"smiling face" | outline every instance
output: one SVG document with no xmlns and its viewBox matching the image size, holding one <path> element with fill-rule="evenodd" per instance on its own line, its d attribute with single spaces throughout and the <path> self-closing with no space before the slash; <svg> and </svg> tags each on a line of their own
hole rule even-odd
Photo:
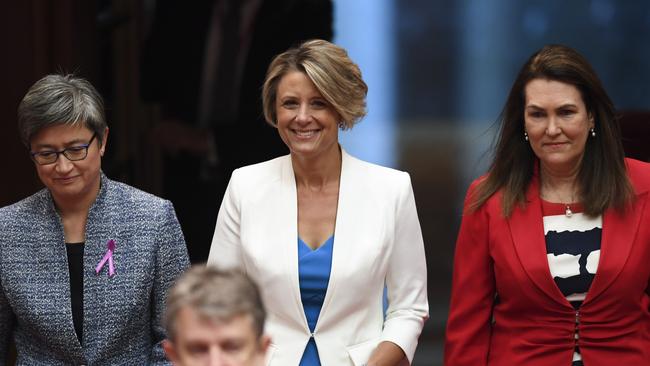
<svg viewBox="0 0 650 366">
<path fill-rule="evenodd" d="M 525 86 L 525 108 L 524 113 L 525 127 L 532 150 L 539 159 L 542 171 L 546 170 L 564 174 L 574 174 L 578 169 L 581 163 L 590 129 L 594 127 L 593 119 L 589 114 L 579 90 L 573 85 L 557 81 L 545 79 L 533 79 Z"/>
<path fill-rule="evenodd" d="M 96 138 L 88 147 L 88 152 L 85 159 L 76 161 L 70 161 L 61 153 L 54 163 L 45 165 L 35 164 L 38 175 L 43 184 L 49 189 L 56 203 L 65 203 L 79 201 L 92 202 L 99 191 L 101 160 L 106 143 L 108 133 L 105 131 L 102 143 Z M 60 151 L 67 148 L 88 144 L 94 132 L 82 125 L 76 126 L 71 126 L 63 124 L 58 124 L 53 126 L 44 128 L 35 134 L 30 141 L 31 152 Z"/>
<path fill-rule="evenodd" d="M 278 84 L 276 101 L 277 125 L 280 136 L 295 157 L 312 158 L 338 154 L 338 133 L 340 116 L 321 94 L 310 79 L 303 72 L 293 71 L 284 75 Z"/>
<path fill-rule="evenodd" d="M 176 321 L 176 327 L 177 331 L 173 341 L 169 340 L 164 342 L 163 346 L 168 357 L 175 366 L 259 366 L 263 364 L 265 355 L 270 341 L 267 336 L 258 337 L 253 326 L 253 319 L 247 315 L 238 315 L 226 322 L 216 322 L 203 319 L 193 308 L 185 307 L 179 311 Z"/>
</svg>

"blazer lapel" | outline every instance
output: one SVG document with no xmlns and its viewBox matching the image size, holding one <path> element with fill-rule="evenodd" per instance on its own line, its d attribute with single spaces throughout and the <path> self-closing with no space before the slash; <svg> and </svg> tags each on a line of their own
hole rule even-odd
<svg viewBox="0 0 650 366">
<path fill-rule="evenodd" d="M 42 246 L 40 258 L 50 258 L 50 267 L 46 269 L 51 273 L 52 288 L 59 288 L 59 295 L 63 295 L 65 301 L 51 304 L 52 308 L 48 309 L 54 313 L 64 313 L 65 324 L 59 324 L 59 339 L 63 348 L 72 354 L 71 359 L 83 359 L 83 351 L 74 329 L 70 297 L 70 286 L 69 267 L 63 227 L 61 219 L 54 205 L 54 202 L 48 190 L 47 199 L 48 211 L 45 215 L 51 218 L 53 237 L 52 243 Z"/>
<path fill-rule="evenodd" d="M 507 219 L 515 249 L 519 260 L 532 282 L 547 295 L 556 302 L 564 306 L 571 306 L 565 298 L 555 283 L 550 273 L 547 257 L 543 226 L 543 217 L 539 195 L 538 179 L 534 176 L 526 193 L 527 203 L 524 208 L 516 206 L 509 218 Z"/>
<path fill-rule="evenodd" d="M 341 173 L 339 185 L 339 192 L 336 217 L 332 258 L 332 264 L 326 294 L 320 314 L 319 319 L 322 319 L 331 300 L 337 283 L 337 274 L 342 272 L 347 266 L 348 260 L 350 257 L 347 252 L 348 246 L 342 243 L 350 243 L 349 237 L 349 225 L 355 221 L 354 212 L 354 204 L 350 202 L 351 197 L 354 197 L 354 179 L 352 176 L 355 168 L 351 168 L 352 158 L 340 147 L 342 156 Z M 319 321 L 316 328 L 323 322 Z"/>
<path fill-rule="evenodd" d="M 602 233 L 600 261 L 591 287 L 586 295 L 585 303 L 592 301 L 600 295 L 616 278 L 625 265 L 635 239 L 640 223 L 641 215 L 647 202 L 647 194 L 643 194 L 636 197 L 636 202 L 623 213 L 613 209 L 607 209 L 603 216 L 603 229 Z"/>
<path fill-rule="evenodd" d="M 297 199 L 297 191 L 294 171 L 292 165 L 291 156 L 287 155 L 282 164 L 281 186 L 279 199 L 280 207 L 284 208 L 278 211 L 278 221 L 282 223 L 276 226 L 279 228 L 277 234 L 280 238 L 280 242 L 283 247 L 281 258 L 284 262 L 284 268 L 289 268 L 287 274 L 289 277 L 287 282 L 292 293 L 291 299 L 293 300 L 291 305 L 299 318 L 302 322 L 307 332 L 310 332 L 302 303 L 299 285 L 298 254 Z"/>
</svg>

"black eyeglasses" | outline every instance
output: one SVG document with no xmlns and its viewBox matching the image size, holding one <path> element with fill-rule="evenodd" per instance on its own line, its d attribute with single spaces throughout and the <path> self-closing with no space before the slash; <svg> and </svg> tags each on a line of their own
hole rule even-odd
<svg viewBox="0 0 650 366">
<path fill-rule="evenodd" d="M 37 164 L 42 165 L 54 164 L 62 153 L 68 160 L 73 161 L 77 161 L 82 160 L 86 158 L 88 153 L 88 149 L 94 140 L 97 134 L 95 133 L 87 144 L 77 145 L 69 147 L 59 151 L 52 151 L 54 150 L 35 152 L 30 152 L 31 157 Z"/>
</svg>

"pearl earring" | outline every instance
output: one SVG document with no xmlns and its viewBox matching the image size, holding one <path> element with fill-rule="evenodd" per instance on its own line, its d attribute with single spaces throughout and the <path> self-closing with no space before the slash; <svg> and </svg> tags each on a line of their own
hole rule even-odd
<svg viewBox="0 0 650 366">
<path fill-rule="evenodd" d="M 529 141 L 529 137 L 526 131 L 524 133 L 524 137 L 525 141 Z"/>
<path fill-rule="evenodd" d="M 594 137 L 596 136 L 596 133 L 594 128 L 592 127 L 590 130 L 591 136 Z"/>
</svg>

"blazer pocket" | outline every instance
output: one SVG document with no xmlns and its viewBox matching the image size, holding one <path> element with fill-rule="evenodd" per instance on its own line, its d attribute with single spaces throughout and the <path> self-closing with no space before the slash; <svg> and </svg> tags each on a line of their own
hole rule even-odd
<svg viewBox="0 0 650 366">
<path fill-rule="evenodd" d="M 377 346 L 380 340 L 380 337 L 369 340 L 347 347 L 348 353 L 352 361 L 355 366 L 365 366 L 370 357 L 370 356 Z"/>
<path fill-rule="evenodd" d="M 272 343 L 270 343 L 266 353 L 266 360 L 265 365 L 268 366 L 271 364 L 273 357 L 274 354 L 277 350 L 277 346 Z"/>
</svg>

